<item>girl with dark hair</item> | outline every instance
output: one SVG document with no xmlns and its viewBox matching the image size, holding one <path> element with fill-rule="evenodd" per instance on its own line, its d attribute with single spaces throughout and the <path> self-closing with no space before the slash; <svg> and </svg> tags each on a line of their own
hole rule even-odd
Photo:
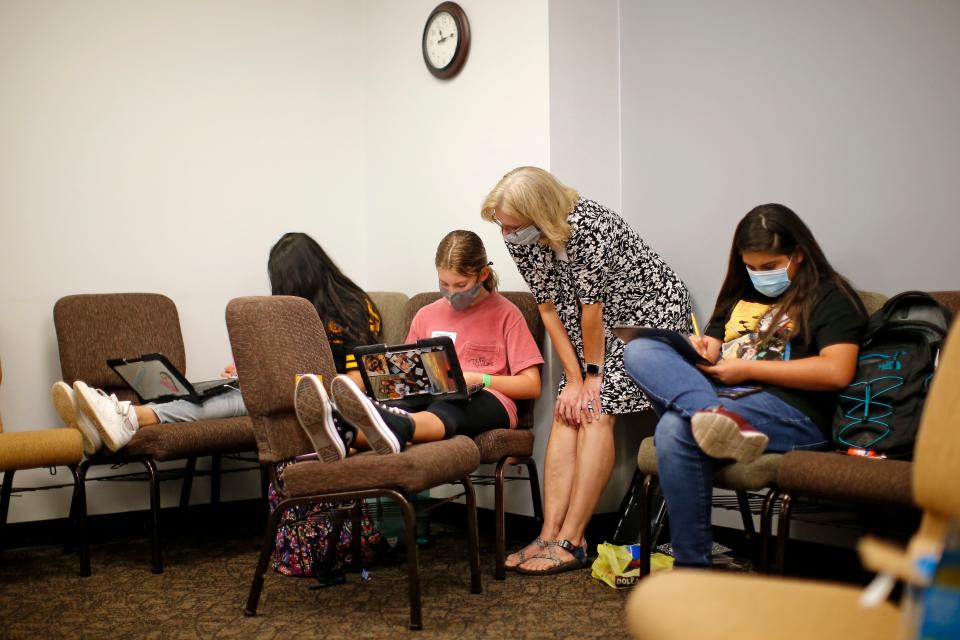
<svg viewBox="0 0 960 640">
<path fill-rule="evenodd" d="M 380 340 L 381 318 L 379 311 L 367 294 L 339 269 L 318 243 L 307 234 L 294 232 L 283 235 L 270 251 L 268 269 L 273 295 L 291 295 L 306 298 L 313 303 L 325 327 L 337 371 L 341 373 L 357 367 L 352 351 L 355 346 L 374 344 Z"/>
<path fill-rule="evenodd" d="M 338 373 L 348 371 L 357 367 L 352 351 L 355 346 L 378 342 L 381 322 L 379 311 L 363 290 L 341 272 L 315 240 L 303 233 L 286 233 L 271 249 L 268 261 L 268 272 L 273 294 L 303 297 L 312 302 L 324 324 Z M 90 456 L 104 446 L 115 452 L 127 444 L 140 427 L 161 423 L 184 422 L 230 418 L 247 414 L 239 388 L 213 396 L 201 404 L 180 400 L 144 405 L 134 405 L 77 381 L 72 387 L 63 382 L 57 382 L 53 387 L 52 394 L 55 407 L 66 425 L 79 429 L 84 437 L 84 450 Z M 231 364 L 224 369 L 223 378 L 236 377 L 236 368 Z"/>
<path fill-rule="evenodd" d="M 481 389 L 463 401 L 437 400 L 423 410 L 413 413 L 371 401 L 350 377 L 340 374 L 331 383 L 332 404 L 321 381 L 314 375 L 303 376 L 296 387 L 295 404 L 299 420 L 324 461 L 336 461 L 346 456 L 350 429 L 341 425 L 341 418 L 360 432 L 355 436 L 359 446 L 368 445 L 380 453 L 398 453 L 407 443 L 433 441 L 460 435 L 474 437 L 487 430 L 517 427 L 517 400 L 539 397 L 541 385 L 539 367 L 544 360 L 520 310 L 497 292 L 497 278 L 490 265 L 481 238 L 471 231 L 455 230 L 446 235 L 438 247 L 435 260 L 442 297 L 419 310 L 413 319 L 406 340 L 410 343 L 440 335 L 452 337 L 467 385 Z"/>
<path fill-rule="evenodd" d="M 624 356 L 627 371 L 650 400 L 659 417 L 655 439 L 660 480 L 671 524 L 671 540 L 677 566 L 710 566 L 712 545 L 711 504 L 714 470 L 730 461 L 750 462 L 766 450 L 777 452 L 826 448 L 838 391 L 846 387 L 854 377 L 860 341 L 866 326 L 866 313 L 851 285 L 833 269 L 807 226 L 793 211 L 783 205 L 769 204 L 756 207 L 739 222 L 734 235 L 726 276 L 705 334 L 689 337 L 695 349 L 713 365 L 692 365 L 664 342 L 640 338 L 628 343 Z"/>
</svg>

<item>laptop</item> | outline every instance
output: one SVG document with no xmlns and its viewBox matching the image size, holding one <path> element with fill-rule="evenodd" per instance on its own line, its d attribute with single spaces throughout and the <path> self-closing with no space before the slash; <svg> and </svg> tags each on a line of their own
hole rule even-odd
<svg viewBox="0 0 960 640">
<path fill-rule="evenodd" d="M 161 353 L 152 353 L 133 358 L 110 359 L 106 362 L 132 389 L 141 403 L 162 402 L 179 399 L 201 404 L 209 398 L 232 389 L 238 389 L 237 378 L 211 380 L 192 383 Z"/>
<path fill-rule="evenodd" d="M 404 408 L 413 408 L 429 404 L 439 399 L 450 400 L 464 400 L 483 385 L 472 385 L 476 388 L 468 388 L 452 340 L 446 336 L 419 340 L 415 343 L 390 346 L 381 344 L 358 347 L 353 349 L 368 396 L 383 403 Z"/>
</svg>

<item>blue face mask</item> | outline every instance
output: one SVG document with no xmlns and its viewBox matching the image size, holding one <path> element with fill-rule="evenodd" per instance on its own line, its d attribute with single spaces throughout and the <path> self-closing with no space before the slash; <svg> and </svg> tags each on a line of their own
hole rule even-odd
<svg viewBox="0 0 960 640">
<path fill-rule="evenodd" d="M 754 271 L 747 269 L 751 281 L 755 289 L 764 296 L 774 298 L 779 296 L 790 286 L 791 282 L 787 272 L 793 257 L 784 268 L 762 271 Z"/>
<path fill-rule="evenodd" d="M 464 291 L 456 292 L 451 292 L 446 290 L 441 287 L 440 290 L 441 295 L 446 298 L 454 310 L 461 311 L 469 307 L 476 299 L 480 294 L 482 289 L 482 285 L 479 281 L 472 287 Z"/>
<path fill-rule="evenodd" d="M 508 243 L 522 245 L 531 245 L 537 243 L 541 236 L 541 230 L 534 225 L 530 225 L 521 229 L 503 234 L 504 240 Z"/>
</svg>

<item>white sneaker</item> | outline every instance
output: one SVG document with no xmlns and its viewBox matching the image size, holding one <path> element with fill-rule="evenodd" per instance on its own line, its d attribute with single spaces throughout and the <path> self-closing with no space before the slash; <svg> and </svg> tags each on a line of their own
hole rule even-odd
<svg viewBox="0 0 960 640">
<path fill-rule="evenodd" d="M 82 381 L 76 381 L 73 388 L 77 398 L 77 403 L 82 411 L 93 423 L 97 428 L 107 448 L 113 451 L 119 450 L 129 442 L 138 429 L 138 423 L 135 412 L 132 408 L 132 403 L 128 401 L 119 401 L 115 395 L 108 395 L 101 390 L 91 388 Z"/>
<path fill-rule="evenodd" d="M 83 437 L 83 451 L 88 457 L 93 455 L 104 445 L 96 427 L 84 413 L 78 409 L 75 391 L 63 381 L 59 381 L 52 386 L 52 397 L 54 405 L 61 419 L 67 427 L 79 430 Z"/>
<path fill-rule="evenodd" d="M 315 374 L 305 374 L 299 380 L 295 389 L 294 406 L 299 423 L 311 441 L 320 459 L 326 462 L 336 462 L 345 458 L 347 453 L 344 443 L 337 430 L 333 417 L 333 407 L 320 379 Z"/>
</svg>

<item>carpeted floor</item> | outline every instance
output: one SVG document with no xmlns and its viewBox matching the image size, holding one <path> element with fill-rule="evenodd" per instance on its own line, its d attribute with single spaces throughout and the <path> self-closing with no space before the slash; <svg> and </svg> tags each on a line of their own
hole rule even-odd
<svg viewBox="0 0 960 640">
<path fill-rule="evenodd" d="M 420 549 L 424 630 L 409 632 L 405 565 L 373 567 L 369 583 L 350 574 L 347 584 L 313 591 L 314 580 L 284 577 L 269 571 L 257 617 L 246 617 L 243 611 L 257 556 L 258 534 L 241 526 L 219 531 L 203 530 L 196 532 L 168 531 L 164 539 L 165 573 L 155 576 L 149 570 L 149 542 L 144 536 L 92 545 L 92 577 L 79 578 L 77 558 L 51 546 L 10 550 L 0 559 L 0 637 L 8 639 L 61 637 L 66 638 L 380 638 L 627 638 L 622 612 L 625 595 L 591 579 L 587 570 L 545 578 L 530 578 L 509 574 L 506 581 L 493 581 L 493 539 L 482 538 L 483 594 L 469 594 L 468 566 L 460 530 L 447 526 L 436 527 L 430 544 Z"/>
</svg>

